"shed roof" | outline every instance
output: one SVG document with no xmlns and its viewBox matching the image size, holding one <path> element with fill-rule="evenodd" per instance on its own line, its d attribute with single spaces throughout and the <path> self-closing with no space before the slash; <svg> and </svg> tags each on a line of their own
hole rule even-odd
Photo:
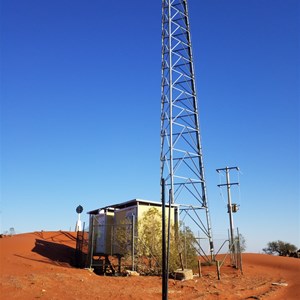
<svg viewBox="0 0 300 300">
<path fill-rule="evenodd" d="M 139 199 L 133 199 L 128 201 L 116 204 L 110 205 L 103 207 L 87 212 L 87 214 L 91 214 L 96 215 L 94 214 L 99 214 L 101 210 L 110 210 L 112 211 L 129 207 L 142 204 L 143 205 L 155 206 L 160 207 L 163 205 L 161 204 L 163 203 L 154 201 Z M 170 206 L 175 207 L 179 207 L 179 205 L 177 204 L 173 204 Z M 168 204 L 165 205 L 168 206 Z"/>
</svg>

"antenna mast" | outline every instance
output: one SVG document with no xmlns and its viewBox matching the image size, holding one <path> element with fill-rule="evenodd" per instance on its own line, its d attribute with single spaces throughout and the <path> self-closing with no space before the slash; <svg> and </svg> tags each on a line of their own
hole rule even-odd
<svg viewBox="0 0 300 300">
<path fill-rule="evenodd" d="M 169 192 L 171 203 L 176 203 L 180 204 L 181 215 L 188 216 L 198 226 L 208 243 L 211 254 L 212 256 L 214 252 L 210 219 L 204 174 L 204 169 L 199 124 L 196 89 L 189 20 L 187 0 L 162 0 L 162 73 L 161 96 L 161 179 L 165 179 L 165 185 Z"/>
</svg>

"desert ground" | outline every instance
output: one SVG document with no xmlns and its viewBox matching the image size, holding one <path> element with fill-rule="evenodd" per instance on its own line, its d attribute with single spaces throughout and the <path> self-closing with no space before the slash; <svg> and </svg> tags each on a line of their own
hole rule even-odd
<svg viewBox="0 0 300 300">
<path fill-rule="evenodd" d="M 108 299 L 162 299 L 161 287 L 162 281 L 160 277 L 140 276 L 119 277 L 105 276 L 100 276 L 87 269 L 80 269 L 73 267 L 76 242 L 75 233 L 63 231 L 56 232 L 37 232 L 0 237 L 0 269 L 1 278 L 0 291 L 1 299 Z M 300 259 L 285 257 L 272 256 L 261 254 L 243 254 L 243 274 L 226 263 L 221 268 L 221 280 L 217 279 L 216 266 L 202 267 L 202 277 L 196 276 L 191 280 L 181 281 L 170 279 L 168 299 L 258 299 L 287 300 L 300 299 Z"/>
</svg>

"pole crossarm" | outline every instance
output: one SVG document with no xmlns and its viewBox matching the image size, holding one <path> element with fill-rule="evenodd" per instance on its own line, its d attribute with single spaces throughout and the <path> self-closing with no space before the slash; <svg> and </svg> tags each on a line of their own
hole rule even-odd
<svg viewBox="0 0 300 300">
<path fill-rule="evenodd" d="M 231 185 L 229 186 L 234 185 L 239 185 L 239 183 L 227 183 L 223 184 L 219 184 L 216 186 L 220 187 L 225 186 Z"/>
<path fill-rule="evenodd" d="M 219 173 L 221 171 L 231 170 L 235 169 L 235 170 L 239 171 L 239 167 L 227 167 L 223 168 L 219 168 L 215 170 Z"/>
</svg>

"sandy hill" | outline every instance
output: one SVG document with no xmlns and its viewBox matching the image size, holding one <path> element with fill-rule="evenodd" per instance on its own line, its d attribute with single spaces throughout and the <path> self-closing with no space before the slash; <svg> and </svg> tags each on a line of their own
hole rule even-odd
<svg viewBox="0 0 300 300">
<path fill-rule="evenodd" d="M 99 276 L 87 270 L 71 267 L 74 260 L 76 242 L 75 233 L 59 231 L 60 232 L 36 232 L 11 236 L 0 238 L 0 272 L 1 276 L 0 291 L 1 299 L 67 299 L 161 299 L 161 277 L 119 277 Z M 285 257 L 277 257 L 259 254 L 243 254 L 243 275 L 225 263 L 221 270 L 221 280 L 217 281 L 217 274 L 214 266 L 202 268 L 202 278 L 195 277 L 194 280 L 186 281 L 169 280 L 169 299 L 275 299 L 286 300 L 300 299 L 300 259 Z"/>
</svg>

